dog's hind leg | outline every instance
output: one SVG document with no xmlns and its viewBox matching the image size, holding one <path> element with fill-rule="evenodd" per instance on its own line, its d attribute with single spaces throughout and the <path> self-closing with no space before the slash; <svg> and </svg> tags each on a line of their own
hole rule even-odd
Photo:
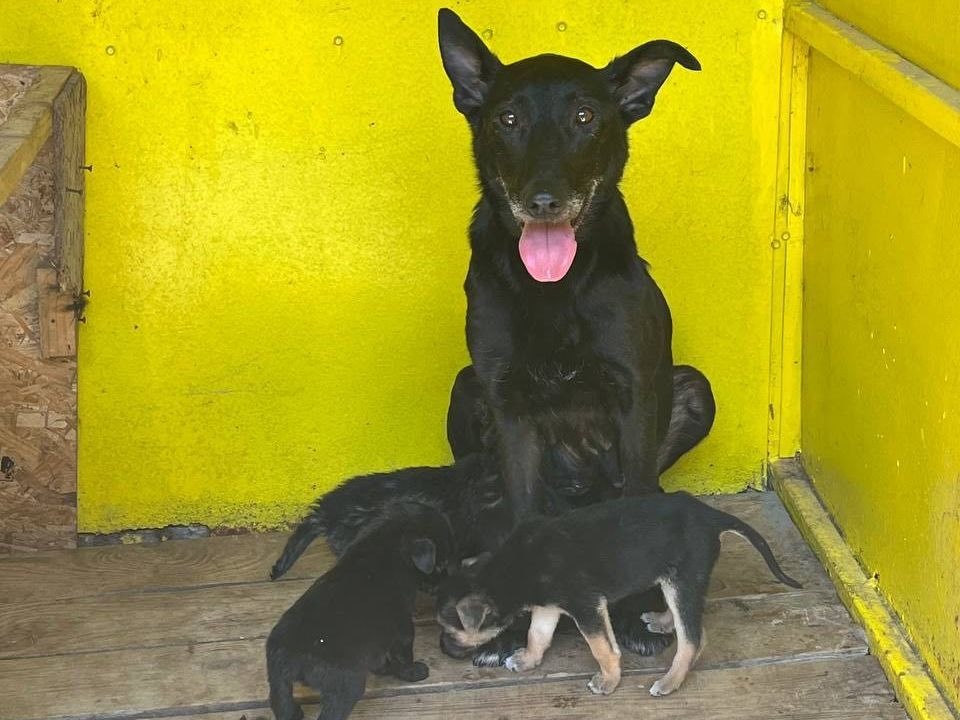
<svg viewBox="0 0 960 720">
<path fill-rule="evenodd" d="M 705 375 L 693 366 L 678 365 L 673 368 L 673 399 L 671 415 L 667 434 L 659 446 L 657 456 L 658 470 L 661 475 L 677 461 L 681 456 L 699 443 L 711 430 L 716 415 L 716 406 L 711 386 Z"/>
<path fill-rule="evenodd" d="M 621 677 L 620 650 L 616 640 L 610 620 L 606 600 L 601 598 L 598 604 L 591 607 L 570 608 L 570 613 L 588 644 L 593 656 L 600 666 L 600 672 L 596 673 L 588 683 L 588 687 L 592 693 L 606 695 L 614 692 L 619 684 Z"/>
<path fill-rule="evenodd" d="M 447 415 L 447 436 L 455 461 L 469 454 L 487 451 L 486 435 L 489 429 L 490 419 L 482 393 L 482 389 L 473 366 L 469 365 L 459 371 L 452 387 Z"/>
<path fill-rule="evenodd" d="M 276 720 L 301 720 L 303 716 L 303 711 L 293 698 L 293 684 L 291 679 L 271 665 L 268 669 L 269 681 L 269 703 L 274 714 Z"/>
<path fill-rule="evenodd" d="M 367 673 L 353 670 L 334 669 L 326 667 L 317 670 L 306 677 L 307 684 L 321 692 L 322 708 L 318 716 L 318 720 L 346 720 L 356 704 L 364 695 Z"/>
<path fill-rule="evenodd" d="M 692 572 L 685 572 L 674 579 L 665 579 L 661 581 L 661 587 L 674 620 L 677 639 L 677 649 L 669 670 L 665 675 L 654 682 L 650 689 L 650 695 L 660 696 L 672 693 L 680 687 L 704 647 L 704 634 L 702 628 L 702 617 L 709 573 L 704 575 Z"/>
<path fill-rule="evenodd" d="M 648 656 L 657 655 L 669 646 L 673 640 L 671 635 L 649 630 L 643 615 L 650 612 L 662 612 L 668 609 L 659 588 L 655 587 L 645 592 L 627 597 L 613 605 L 610 612 L 613 627 L 618 641 L 621 647 L 641 655 Z"/>
</svg>

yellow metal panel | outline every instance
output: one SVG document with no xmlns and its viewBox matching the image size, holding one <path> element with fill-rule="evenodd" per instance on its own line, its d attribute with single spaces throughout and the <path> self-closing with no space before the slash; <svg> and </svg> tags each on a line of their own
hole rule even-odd
<svg viewBox="0 0 960 720">
<path fill-rule="evenodd" d="M 960 147 L 960 91 L 944 82 L 902 56 L 813 3 L 803 3 L 789 8 L 786 18 L 786 29 L 801 38 L 824 55 L 859 78 L 863 82 L 955 145 Z M 956 47 L 960 53 L 960 41 Z"/>
<path fill-rule="evenodd" d="M 800 450 L 802 281 L 804 186 L 806 170 L 805 153 L 807 83 L 809 48 L 805 41 L 785 32 L 782 45 L 776 198 L 776 209 L 770 238 L 772 287 L 771 302 L 768 453 L 771 459 L 794 456 Z"/>
<path fill-rule="evenodd" d="M 811 62 L 807 145 L 812 169 L 808 176 L 804 262 L 803 445 L 805 461 L 818 491 L 844 531 L 848 543 L 901 618 L 933 673 L 954 702 L 960 701 L 960 448 L 960 258 L 957 251 L 960 204 L 960 151 L 816 52 Z"/>
<path fill-rule="evenodd" d="M 957 59 L 960 48 L 960 4 L 955 0 L 820 0 L 819 4 L 858 27 L 881 43 L 890 47 L 913 62 L 955 87 L 960 87 L 960 64 Z"/>
<path fill-rule="evenodd" d="M 868 579 L 813 490 L 798 460 L 788 459 L 774 462 L 771 469 L 772 484 L 803 536 L 826 568 L 844 604 L 864 627 L 871 649 L 897 692 L 897 697 L 914 720 L 954 720 L 955 716 L 931 679 L 927 669 L 903 633 L 901 624 L 891 612 L 877 588 L 877 577 Z"/>
<path fill-rule="evenodd" d="M 455 113 L 436 50 L 436 3 L 312 0 L 279 2 L 92 0 L 4 0 L 0 60 L 78 65 L 89 81 L 88 160 L 95 166 L 88 182 L 86 284 L 93 291 L 80 346 L 80 528 L 94 532 L 181 522 L 266 526 L 294 518 L 310 499 L 351 473 L 448 460 L 443 419 L 453 374 L 465 361 L 462 282 L 468 257 L 465 230 L 475 197 L 466 123 Z M 595 5 L 579 2 L 512 3 L 478 0 L 460 9 L 506 61 L 545 51 L 573 54 L 597 65 L 649 38 L 670 37 L 690 47 L 704 65 L 700 75 L 677 69 L 662 91 L 654 114 L 632 131 L 633 159 L 624 185 L 642 248 L 674 309 L 676 358 L 702 367 L 714 384 L 720 413 L 711 437 L 672 471 L 666 482 L 700 491 L 728 491 L 759 483 L 766 450 L 771 221 L 774 204 L 781 3 L 730 4 L 705 16 L 700 0 Z"/>
</svg>

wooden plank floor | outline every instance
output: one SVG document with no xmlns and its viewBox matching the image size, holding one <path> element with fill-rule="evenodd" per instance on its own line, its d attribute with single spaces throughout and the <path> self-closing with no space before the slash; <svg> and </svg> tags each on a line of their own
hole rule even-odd
<svg viewBox="0 0 960 720">
<path fill-rule="evenodd" d="M 280 613 L 330 564 L 330 554 L 318 543 L 281 582 L 269 583 L 266 573 L 285 541 L 284 535 L 269 534 L 59 551 L 0 559 L 0 720 L 93 719 L 269 720 L 263 653 L 263 640 Z M 572 634 L 560 636 L 540 669 L 520 676 L 501 669 L 480 669 L 442 656 L 428 606 L 422 607 L 415 653 L 431 667 L 429 679 L 413 684 L 373 676 L 353 718 L 470 718 L 496 720 L 627 717 L 763 719 L 907 719 L 874 659 L 868 655 L 862 632 L 850 619 L 824 573 L 772 493 L 752 493 L 709 500 L 756 526 L 768 538 L 787 572 L 805 584 L 800 591 L 773 582 L 759 555 L 741 539 L 729 537 L 715 572 L 705 622 L 709 643 L 681 691 L 665 698 L 652 698 L 646 690 L 668 665 L 674 649 L 652 659 L 624 653 L 624 681 L 614 696 L 592 696 L 584 685 L 596 668 L 582 640 Z M 303 693 L 305 703 L 318 699 Z"/>
</svg>

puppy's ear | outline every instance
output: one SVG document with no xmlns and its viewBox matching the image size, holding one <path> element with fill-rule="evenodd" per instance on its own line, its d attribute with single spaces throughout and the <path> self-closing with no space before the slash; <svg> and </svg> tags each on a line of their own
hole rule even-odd
<svg viewBox="0 0 960 720">
<path fill-rule="evenodd" d="M 469 118 L 483 105 L 490 82 L 503 65 L 489 50 L 478 36 L 462 22 L 458 15 L 451 10 L 442 7 L 438 14 L 439 42 L 443 66 L 453 86 L 454 92 L 454 104 L 459 111 Z"/>
<path fill-rule="evenodd" d="M 428 575 L 434 571 L 436 563 L 436 547 L 433 541 L 427 538 L 420 538 L 413 541 L 412 546 L 411 557 L 416 568 L 421 572 Z"/>
<path fill-rule="evenodd" d="M 490 611 L 489 604 L 477 595 L 471 595 L 461 599 L 456 606 L 456 610 L 461 622 L 463 628 L 467 631 L 474 631 L 478 630 Z"/>
<path fill-rule="evenodd" d="M 654 40 L 637 47 L 625 55 L 615 59 L 604 68 L 603 72 L 619 105 L 622 116 L 627 123 L 632 123 L 649 115 L 652 110 L 656 94 L 669 75 L 675 62 L 690 70 L 698 71 L 702 68 L 696 58 L 688 51 L 678 44 L 668 40 Z"/>
</svg>

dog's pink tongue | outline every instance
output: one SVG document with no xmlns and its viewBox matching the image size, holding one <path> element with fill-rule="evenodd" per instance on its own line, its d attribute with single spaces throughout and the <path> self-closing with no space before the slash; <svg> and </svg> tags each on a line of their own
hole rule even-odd
<svg viewBox="0 0 960 720">
<path fill-rule="evenodd" d="M 557 223 L 547 223 L 529 222 L 524 224 L 519 243 L 519 254 L 530 275 L 539 282 L 555 282 L 561 280 L 566 274 L 571 266 L 577 251 L 577 244 L 573 227 L 569 222 Z"/>
</svg>

